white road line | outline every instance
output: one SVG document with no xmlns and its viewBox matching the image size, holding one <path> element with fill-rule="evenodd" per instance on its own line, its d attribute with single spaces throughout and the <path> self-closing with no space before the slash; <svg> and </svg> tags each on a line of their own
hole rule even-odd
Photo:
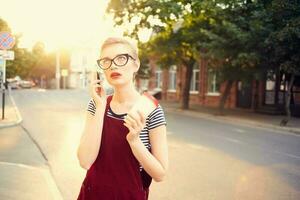
<svg viewBox="0 0 300 200">
<path fill-rule="evenodd" d="M 245 143 L 239 140 L 226 137 L 224 137 L 224 139 L 231 142 L 240 144 L 244 144 Z"/>
<path fill-rule="evenodd" d="M 242 129 L 234 129 L 234 131 L 241 133 L 245 133 L 246 131 Z"/>
<path fill-rule="evenodd" d="M 296 156 L 296 155 L 285 153 L 277 151 L 274 151 L 275 153 L 287 156 L 293 158 L 300 159 L 300 156 Z"/>
<path fill-rule="evenodd" d="M 203 151 L 210 151 L 210 149 L 206 147 L 199 145 L 192 144 L 188 144 L 188 146 L 194 149 L 200 150 Z"/>
</svg>

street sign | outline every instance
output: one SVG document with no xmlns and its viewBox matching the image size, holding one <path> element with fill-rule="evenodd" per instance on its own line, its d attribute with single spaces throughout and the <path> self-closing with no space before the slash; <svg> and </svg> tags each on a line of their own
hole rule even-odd
<svg viewBox="0 0 300 200">
<path fill-rule="evenodd" d="M 5 60 L 14 60 L 14 51 L 0 50 L 0 59 Z"/>
<path fill-rule="evenodd" d="M 1 49 L 5 50 L 10 49 L 14 46 L 15 42 L 15 40 L 13 36 L 8 32 L 0 32 L 0 49 Z"/>
</svg>

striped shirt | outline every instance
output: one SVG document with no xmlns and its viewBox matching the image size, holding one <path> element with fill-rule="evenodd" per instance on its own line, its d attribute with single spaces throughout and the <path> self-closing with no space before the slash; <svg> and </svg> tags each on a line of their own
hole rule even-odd
<svg viewBox="0 0 300 200">
<path fill-rule="evenodd" d="M 166 125 L 167 124 L 165 118 L 164 112 L 161 106 L 159 104 L 158 107 L 153 111 L 152 111 L 146 119 L 146 124 L 144 128 L 142 130 L 140 134 L 140 138 L 143 143 L 145 146 L 149 151 L 151 150 L 151 146 L 149 138 L 149 130 L 153 129 L 162 125 Z M 127 114 L 118 114 L 114 113 L 110 107 L 109 105 L 106 115 L 109 117 L 119 120 L 123 120 L 124 118 Z M 87 111 L 91 113 L 93 115 L 95 115 L 96 108 L 95 103 L 93 99 L 91 99 L 88 104 Z"/>
</svg>

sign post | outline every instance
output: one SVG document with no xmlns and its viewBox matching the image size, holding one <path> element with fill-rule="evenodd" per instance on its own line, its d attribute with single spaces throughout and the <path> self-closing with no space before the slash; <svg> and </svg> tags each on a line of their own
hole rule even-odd
<svg viewBox="0 0 300 200">
<path fill-rule="evenodd" d="M 0 32 L 0 74 L 1 78 L 0 79 L 1 83 L 2 97 L 2 121 L 5 117 L 5 91 L 7 86 L 6 79 L 6 60 L 13 60 L 14 58 L 14 52 L 12 51 L 6 51 L 14 46 L 15 42 L 15 40 L 13 36 L 8 32 Z"/>
</svg>

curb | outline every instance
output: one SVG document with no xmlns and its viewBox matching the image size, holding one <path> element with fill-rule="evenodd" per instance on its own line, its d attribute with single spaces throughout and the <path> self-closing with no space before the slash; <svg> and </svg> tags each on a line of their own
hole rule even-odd
<svg viewBox="0 0 300 200">
<path fill-rule="evenodd" d="M 19 124 L 23 121 L 23 119 L 18 109 L 14 100 L 8 91 L 8 95 L 12 104 L 14 109 L 17 116 L 17 120 L 16 121 L 3 124 L 1 125 L 0 123 L 0 128 L 5 128 L 15 126 Z"/>
<path fill-rule="evenodd" d="M 273 130 L 286 131 L 291 133 L 294 135 L 300 136 L 300 129 L 296 128 L 283 127 L 274 125 L 268 125 L 264 123 L 254 122 L 256 121 L 250 121 L 233 118 L 228 117 L 224 116 L 217 116 L 210 114 L 192 111 L 189 111 L 176 108 L 171 108 L 165 107 L 163 108 L 167 111 L 190 116 L 202 118 L 216 121 L 221 122 L 228 122 L 234 124 L 238 123 L 237 122 L 243 125 L 254 126 L 262 128 L 273 129 Z"/>
</svg>

